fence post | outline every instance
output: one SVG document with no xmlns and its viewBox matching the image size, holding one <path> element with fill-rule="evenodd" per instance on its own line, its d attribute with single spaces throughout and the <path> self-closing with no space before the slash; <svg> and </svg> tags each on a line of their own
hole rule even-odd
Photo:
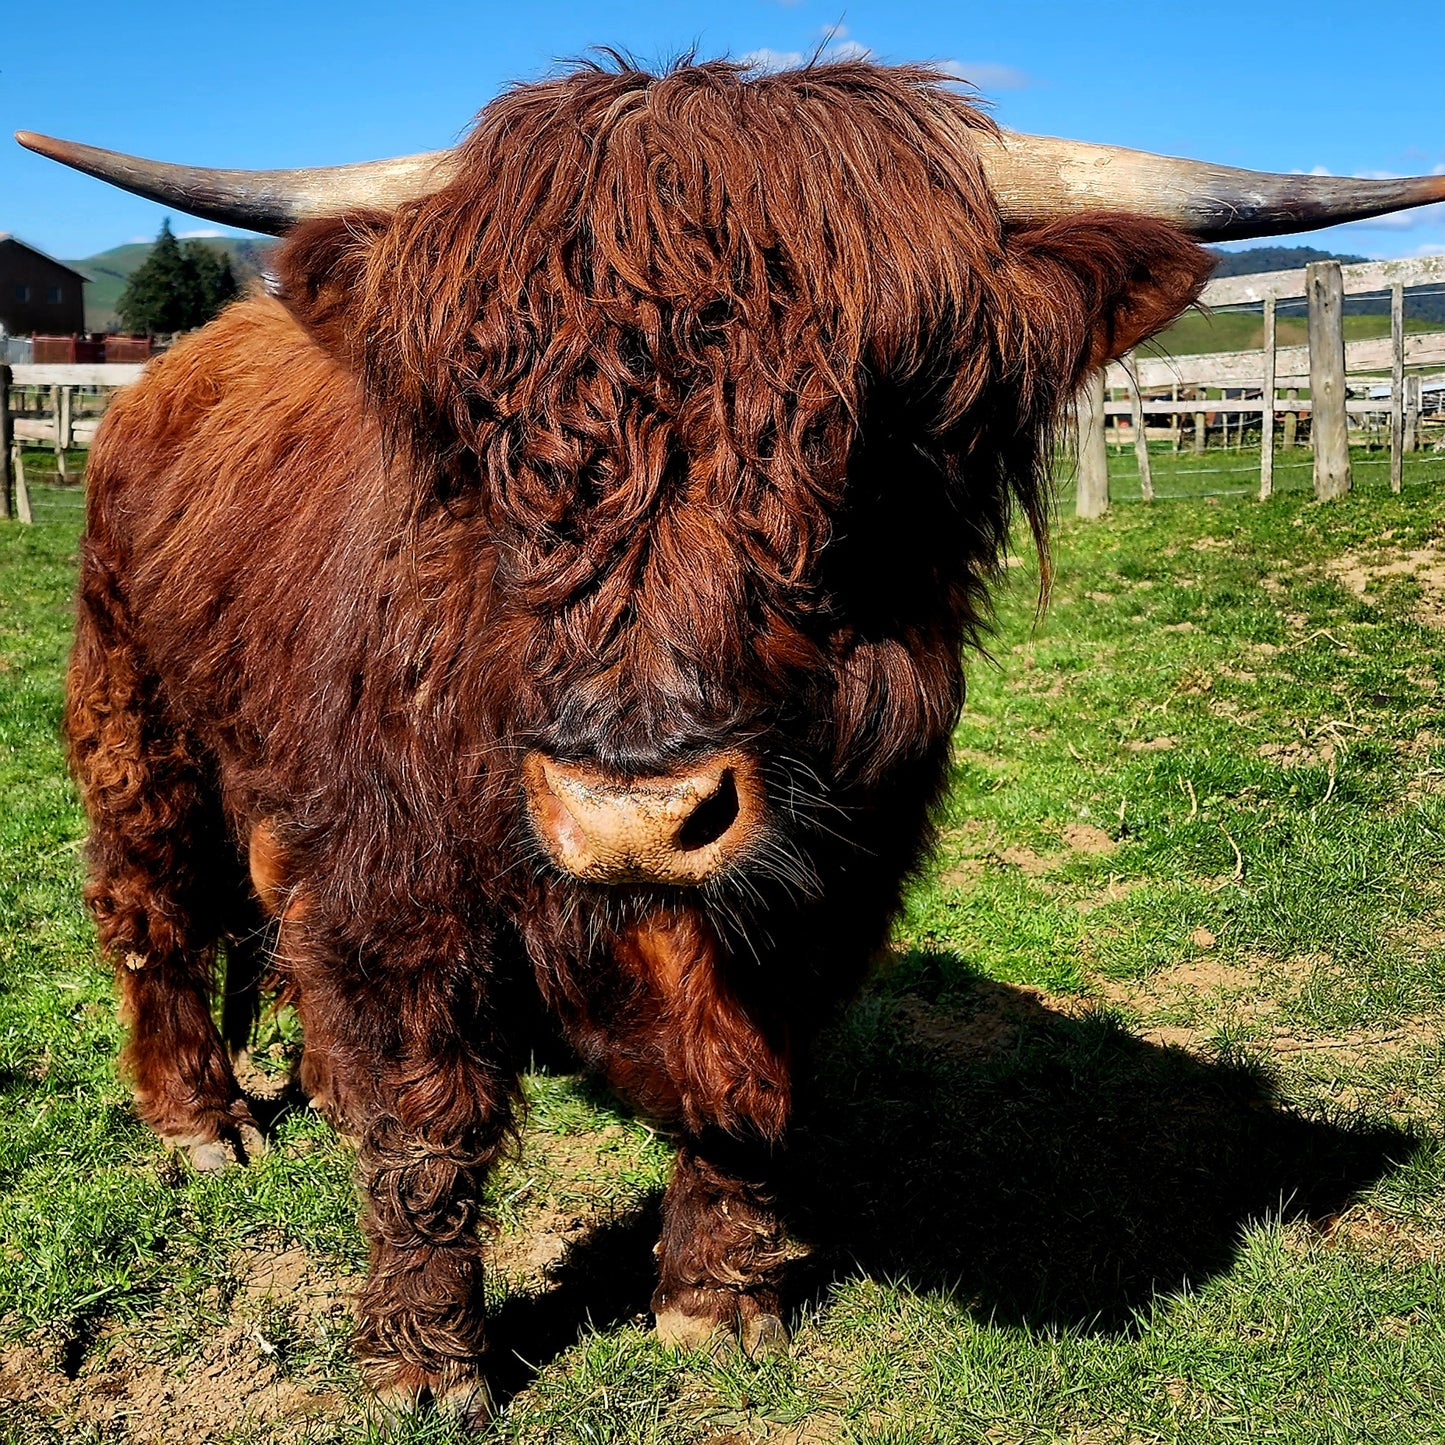
<svg viewBox="0 0 1445 1445">
<path fill-rule="evenodd" d="M 53 430 L 53 446 L 57 476 L 63 480 L 65 476 L 65 457 L 62 448 L 62 386 L 52 385 L 50 389 L 50 407 Z"/>
<path fill-rule="evenodd" d="M 10 392 L 12 373 L 10 366 L 0 361 L 0 518 L 9 519 L 13 516 L 12 496 L 14 489 L 14 480 L 12 466 L 13 431 L 10 413 Z"/>
<path fill-rule="evenodd" d="M 1418 375 L 1406 376 L 1406 388 L 1404 416 L 1403 452 L 1412 453 L 1418 450 L 1419 440 L 1419 420 L 1422 397 L 1422 377 Z"/>
<path fill-rule="evenodd" d="M 1194 432 L 1192 450 L 1195 455 L 1203 455 L 1206 449 L 1207 431 L 1206 413 L 1202 411 L 1197 411 L 1193 414 Z M 1195 399 L 1201 399 L 1205 388 L 1199 387 L 1194 387 Z"/>
<path fill-rule="evenodd" d="M 1392 368 L 1390 402 L 1390 484 L 1392 492 L 1399 493 L 1402 487 L 1405 420 L 1405 345 L 1403 295 L 1403 283 L 1396 283 L 1391 288 L 1391 318 Z"/>
<path fill-rule="evenodd" d="M 1294 450 L 1297 444 L 1298 421 L 1299 415 L 1298 410 L 1289 410 L 1285 412 L 1282 433 L 1282 450 Z M 1299 388 L 1291 387 L 1286 390 L 1286 401 L 1291 402 L 1297 401 L 1299 396 Z"/>
<path fill-rule="evenodd" d="M 1091 519 L 1104 515 L 1108 509 L 1108 461 L 1105 431 L 1104 388 L 1104 369 L 1098 368 L 1090 373 L 1077 399 L 1077 429 L 1078 443 L 1076 512 L 1079 517 Z"/>
<path fill-rule="evenodd" d="M 1276 299 L 1268 296 L 1264 303 L 1264 325 L 1263 348 L 1264 374 L 1262 390 L 1260 501 L 1268 499 L 1273 494 L 1276 355 Z"/>
<path fill-rule="evenodd" d="M 57 437 L 59 452 L 59 474 L 62 479 L 68 477 L 68 451 L 73 443 L 73 402 L 75 387 L 68 385 L 60 387 L 60 405 L 57 417 Z"/>
<path fill-rule="evenodd" d="M 1134 432 L 1134 442 L 1142 500 L 1151 503 L 1154 499 L 1151 467 L 1142 397 L 1138 382 L 1135 355 L 1131 353 L 1120 359 L 1126 375 L 1131 403 L 1131 419 Z"/>
<path fill-rule="evenodd" d="M 1346 401 L 1343 319 L 1343 285 L 1339 261 L 1310 262 L 1306 268 L 1310 373 L 1314 492 L 1317 501 L 1330 500 L 1350 492 L 1352 484 Z"/>
</svg>

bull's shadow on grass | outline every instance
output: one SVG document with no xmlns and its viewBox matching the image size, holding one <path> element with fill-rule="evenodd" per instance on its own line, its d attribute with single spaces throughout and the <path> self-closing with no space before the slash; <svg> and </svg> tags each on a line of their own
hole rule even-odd
<svg viewBox="0 0 1445 1445">
<path fill-rule="evenodd" d="M 1060 1013 L 1030 991 L 983 979 L 954 955 L 913 955 L 860 1001 L 826 1040 L 801 1109 L 784 1195 L 795 1232 L 815 1250 L 795 1271 L 795 1305 L 821 1302 L 833 1281 L 861 1273 L 952 1296 L 986 1319 L 1032 1327 L 1061 1326 L 1109 1332 L 1133 1329 L 1154 1298 L 1197 1285 L 1231 1267 L 1250 1223 L 1267 1217 L 1327 1221 L 1413 1153 L 1418 1141 L 1401 1130 L 1307 1118 L 1279 1102 L 1266 1073 L 1239 1060 L 1210 1061 L 1136 1038 L 1112 1015 Z M 492 1329 L 508 1353 L 491 1367 L 500 1398 L 510 1398 L 539 1368 L 574 1343 L 584 1324 L 605 1330 L 645 1314 L 653 1286 L 659 1203 L 656 1199 L 577 1240 L 546 1291 L 509 1299 Z"/>
<path fill-rule="evenodd" d="M 1129 1328 L 1155 1296 L 1197 1286 L 1231 1266 L 1249 1223 L 1265 1217 L 1327 1221 L 1414 1152 L 1416 1138 L 1396 1128 L 1307 1118 L 1279 1102 L 1266 1072 L 1239 1059 L 1210 1060 L 1138 1039 L 1110 1014 L 1065 1015 L 1026 990 L 979 978 L 955 955 L 912 955 L 854 1008 L 823 1052 L 814 1085 L 801 1110 L 787 1192 L 795 1226 L 816 1248 L 804 1275 L 804 1294 L 816 1298 L 832 1278 L 860 1271 L 927 1291 L 945 1290 L 985 1317 L 1008 1323 L 1114 1331 Z"/>
<path fill-rule="evenodd" d="M 609 1330 L 646 1314 L 655 1285 L 656 1260 L 653 1251 L 661 1230 L 660 1194 L 641 1205 L 595 1227 L 571 1247 L 563 1261 L 552 1272 L 552 1287 L 540 1292 L 511 1296 L 491 1320 L 488 1333 L 498 1344 L 486 1368 L 496 1402 L 503 1403 L 531 1382 L 537 1371 L 575 1343 L 584 1327 Z"/>
</svg>

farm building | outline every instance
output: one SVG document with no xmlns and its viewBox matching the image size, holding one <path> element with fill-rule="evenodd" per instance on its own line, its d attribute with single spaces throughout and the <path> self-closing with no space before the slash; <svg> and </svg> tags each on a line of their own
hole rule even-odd
<svg viewBox="0 0 1445 1445">
<path fill-rule="evenodd" d="M 0 330 L 22 335 L 34 333 L 65 334 L 82 332 L 85 328 L 83 289 L 86 278 L 71 267 L 50 257 L 8 234 L 0 233 Z"/>
</svg>

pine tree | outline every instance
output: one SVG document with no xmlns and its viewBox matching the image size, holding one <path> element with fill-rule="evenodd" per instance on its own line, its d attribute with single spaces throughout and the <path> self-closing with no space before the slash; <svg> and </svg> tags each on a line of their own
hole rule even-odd
<svg viewBox="0 0 1445 1445">
<path fill-rule="evenodd" d="M 117 314 L 127 330 L 151 334 L 180 332 L 202 326 L 240 293 L 228 255 L 195 239 L 179 245 L 166 219 L 147 259 L 132 275 L 117 305 Z"/>
<path fill-rule="evenodd" d="M 128 331 L 147 334 L 172 333 L 185 328 L 186 293 L 189 288 L 185 261 L 180 247 L 173 235 L 168 218 L 162 221 L 161 229 L 148 257 L 131 276 L 116 306 L 121 323 Z"/>
<path fill-rule="evenodd" d="M 190 278 L 192 294 L 189 298 L 193 319 L 190 324 L 198 327 L 213 318 L 225 304 L 234 299 L 239 293 L 228 255 L 193 239 L 183 246 L 183 259 L 193 272 Z"/>
</svg>

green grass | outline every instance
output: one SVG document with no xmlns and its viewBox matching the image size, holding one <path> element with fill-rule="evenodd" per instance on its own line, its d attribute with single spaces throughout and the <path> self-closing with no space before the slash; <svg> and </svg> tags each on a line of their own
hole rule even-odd
<svg viewBox="0 0 1445 1445">
<path fill-rule="evenodd" d="M 1259 350 L 1263 345 L 1263 320 L 1261 315 L 1248 312 L 1190 310 L 1170 328 L 1142 349 L 1149 355 L 1183 356 L 1222 351 Z M 1343 322 L 1346 341 L 1373 339 L 1391 335 L 1389 315 L 1347 315 Z M 1300 302 L 1300 314 L 1281 313 L 1277 321 L 1277 345 L 1304 345 L 1307 341 L 1307 322 Z M 1440 323 L 1411 318 L 1405 322 L 1408 333 L 1440 331 Z"/>
<path fill-rule="evenodd" d="M 523 1442 L 1157 1442 L 1438 1442 L 1445 1419 L 1445 1081 L 1445 727 L 1445 461 L 1423 454 L 1394 498 L 1379 466 L 1361 465 L 1355 495 L 1322 508 L 1297 487 L 1255 504 L 1257 454 L 1156 459 L 1156 486 L 1194 496 L 1116 508 L 1104 524 L 1060 523 L 1051 607 L 1035 620 L 1036 573 L 1024 557 L 1001 601 L 992 659 L 974 662 L 938 852 L 914 886 L 880 975 L 829 1036 L 801 1120 L 788 1197 L 815 1254 L 800 1267 L 792 1355 L 764 1365 L 672 1358 L 653 1344 L 644 1318 L 666 1148 L 581 1078 L 535 1074 L 525 1151 L 495 1179 L 500 1414 L 492 1439 Z M 164 1437 L 276 1443 L 367 1439 L 346 1347 L 346 1291 L 361 1264 L 348 1152 L 312 1115 L 286 1117 L 273 1153 L 251 1169 L 202 1180 L 167 1159 L 131 1117 L 113 1065 L 120 1034 L 78 897 L 82 824 L 64 772 L 57 727 L 77 524 L 71 492 L 37 490 L 37 527 L 0 530 L 0 1257 L 0 1441 L 121 1439 L 120 1405 Z M 283 1019 L 258 1044 L 260 1062 L 278 1067 L 295 1048 Z M 448 1440 L 444 1424 L 418 1420 L 399 1439 Z M 1134 467 L 1128 453 L 1114 459 L 1118 496 Z"/>
</svg>

